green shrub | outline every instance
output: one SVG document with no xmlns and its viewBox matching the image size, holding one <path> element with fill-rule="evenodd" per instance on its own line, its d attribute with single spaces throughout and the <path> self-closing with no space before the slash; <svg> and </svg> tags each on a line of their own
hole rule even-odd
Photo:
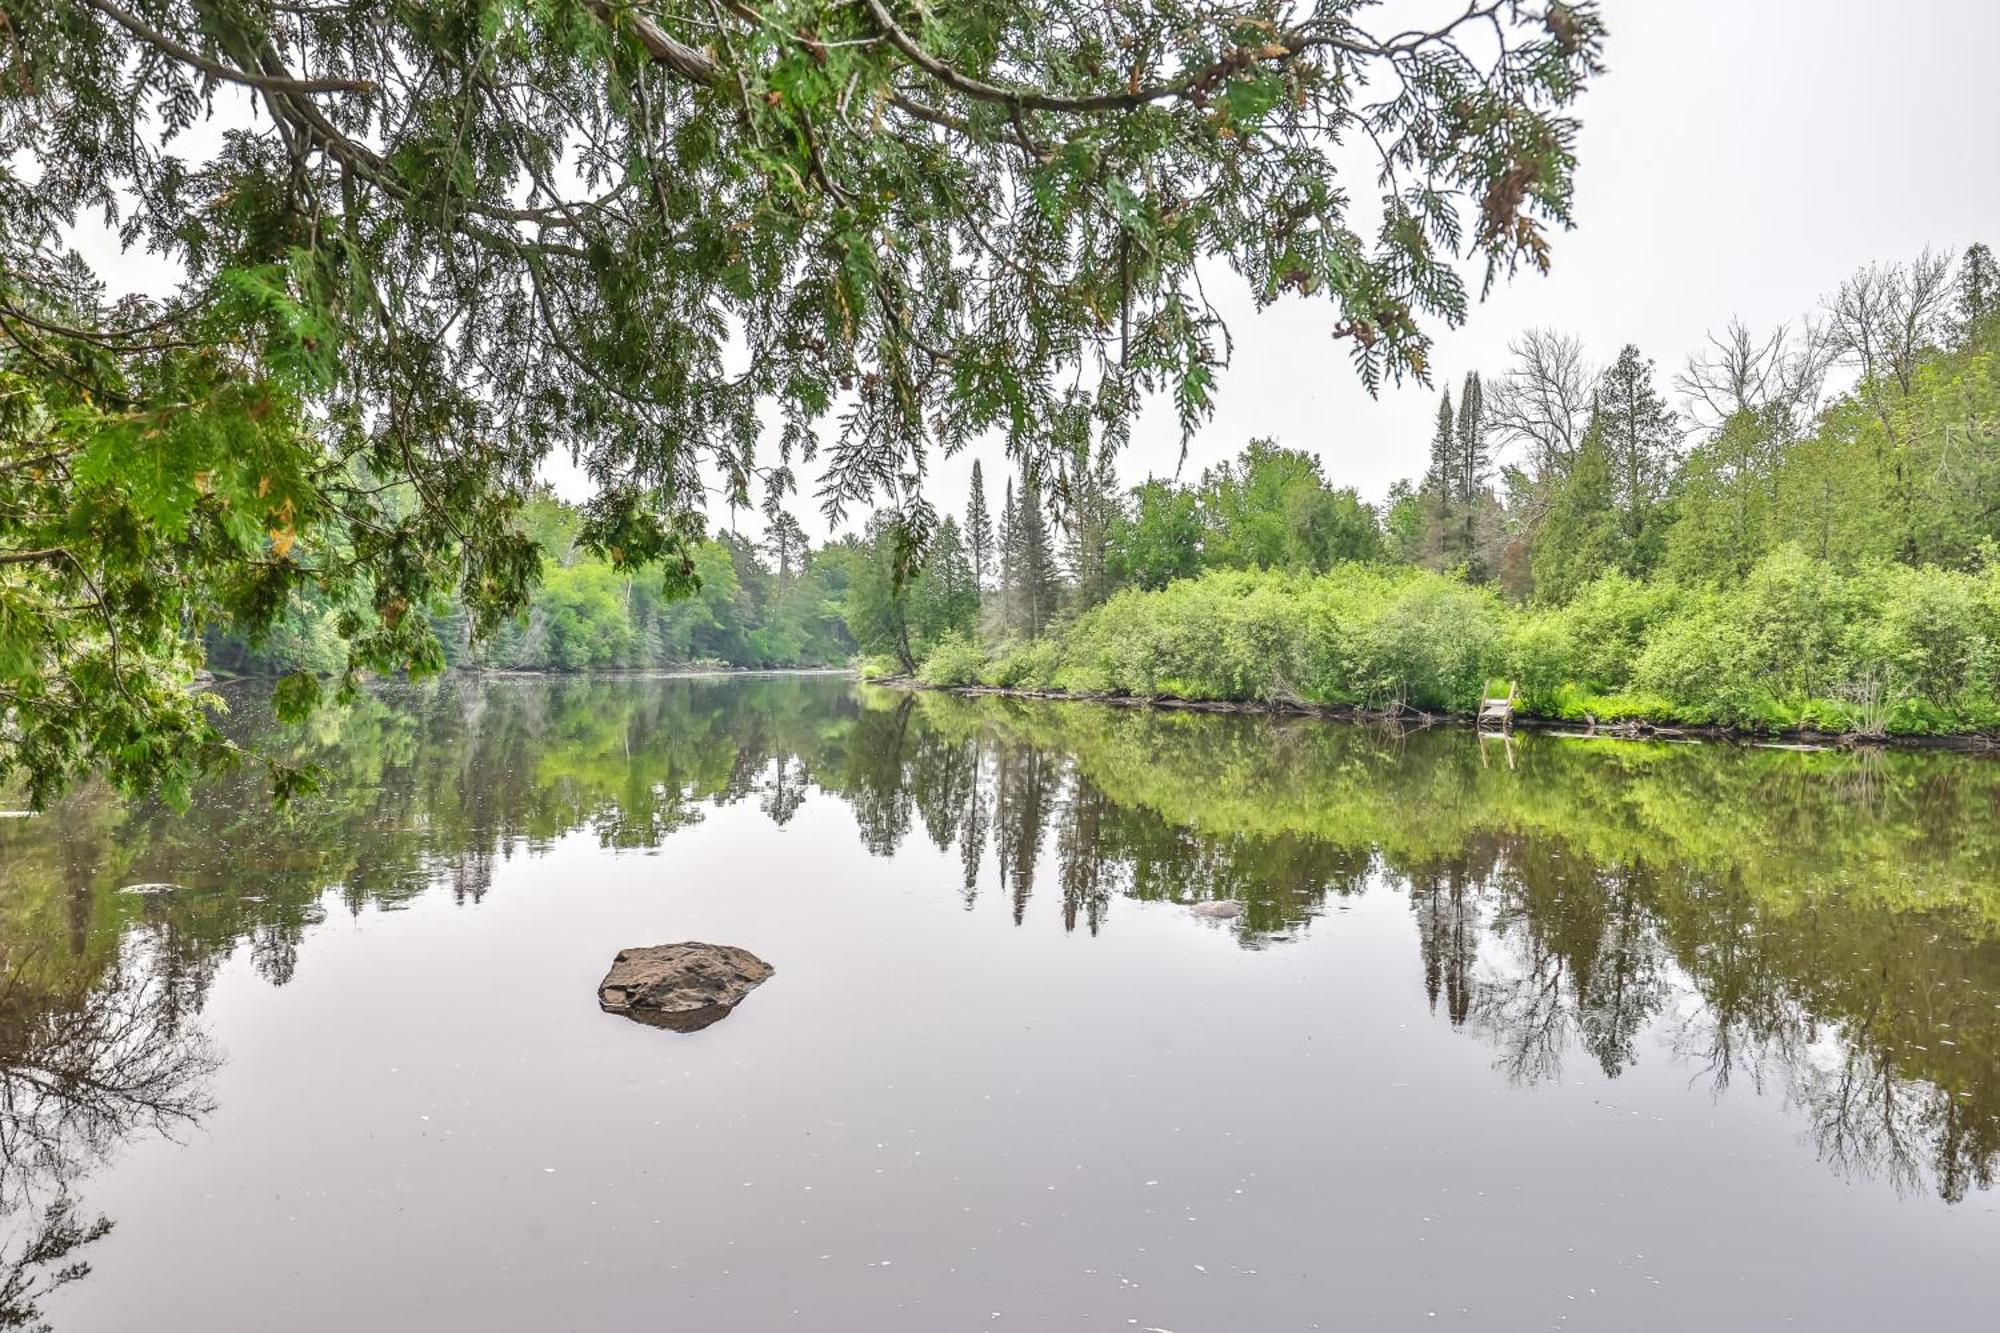
<svg viewBox="0 0 2000 1333">
<path fill-rule="evenodd" d="M 1010 645 L 1006 651 L 987 663 L 980 680 L 985 684 L 1007 688 L 1046 690 L 1055 688 L 1055 680 L 1062 663 L 1061 649 L 1051 639 L 1039 639 L 1027 643 Z"/>
<path fill-rule="evenodd" d="M 1501 661 L 1502 634 L 1499 604 L 1491 592 L 1434 575 L 1411 578 L 1397 589 L 1393 600 L 1363 633 L 1367 651 L 1365 674 L 1380 702 L 1401 702 L 1424 709 L 1469 712 L 1477 708 L 1485 678 Z"/>
<path fill-rule="evenodd" d="M 1682 597 L 1673 585 L 1642 583 L 1614 570 L 1586 586 L 1553 617 L 1567 633 L 1576 654 L 1570 668 L 1574 680 L 1600 690 L 1619 690 L 1629 683 L 1638 657 L 1651 630 L 1674 612 Z"/>
<path fill-rule="evenodd" d="M 1672 702 L 1658 695 L 1636 692 L 1621 692 L 1608 694 L 1576 696 L 1567 703 L 1576 710 L 1570 717 L 1574 720 L 1611 724 L 1627 722 L 1642 722 L 1659 725 L 1692 720 L 1683 717 Z"/>
<path fill-rule="evenodd" d="M 1559 613 L 1523 614 L 1508 629 L 1503 650 L 1507 679 L 1517 685 L 1521 710 L 1538 715 L 1562 716 L 1564 690 L 1578 680 L 1578 645 L 1568 623 Z"/>
<path fill-rule="evenodd" d="M 900 676 L 903 670 L 901 662 L 892 655 L 879 654 L 862 657 L 857 666 L 858 674 L 865 680 L 875 680 L 888 679 Z"/>
<path fill-rule="evenodd" d="M 916 678 L 928 686 L 958 686 L 978 683 L 986 667 L 986 654 L 976 641 L 954 632 L 947 634 L 919 665 Z"/>
</svg>

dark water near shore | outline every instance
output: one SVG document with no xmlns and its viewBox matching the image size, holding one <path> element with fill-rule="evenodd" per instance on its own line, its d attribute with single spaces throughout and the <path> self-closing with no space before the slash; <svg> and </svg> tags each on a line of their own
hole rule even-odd
<svg viewBox="0 0 2000 1333">
<path fill-rule="evenodd" d="M 182 816 L 85 796 L 48 815 L 0 821 L 0 1310 L 36 1304 L 57 1330 L 1048 1329 L 1989 1329 L 2000 1292 L 2000 762 L 1948 754 L 1819 754 L 1387 731 L 1308 720 L 1201 716 L 873 691 L 838 678 L 465 682 L 389 692 L 290 741 L 328 766 L 323 799 L 276 814 L 253 775 L 206 790 Z M 779 970 L 726 1021 L 691 1035 L 600 1014 L 593 988 L 618 947 L 694 938 L 745 945 Z M 1201 919 L 1192 904 L 1241 899 L 1238 919 Z M 81 1259 L 94 1270 L 46 1294 L 57 1269 Z"/>
</svg>

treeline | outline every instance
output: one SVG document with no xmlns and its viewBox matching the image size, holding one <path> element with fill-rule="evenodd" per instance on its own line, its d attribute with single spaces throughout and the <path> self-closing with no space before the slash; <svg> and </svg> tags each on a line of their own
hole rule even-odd
<svg viewBox="0 0 2000 1333">
<path fill-rule="evenodd" d="M 1957 260 L 1934 253 L 1858 271 L 1809 318 L 1759 335 L 1733 321 L 1664 385 L 1653 361 L 1631 345 L 1598 370 L 1576 338 L 1540 329 L 1521 338 L 1500 375 L 1471 374 L 1440 402 L 1426 476 L 1399 484 L 1379 508 L 1327 483 L 1314 457 L 1262 441 L 1188 485 L 1159 479 L 1116 495 L 1100 462 L 1010 492 L 979 635 L 945 636 L 920 665 L 923 678 L 1117 693 L 1467 710 L 1494 680 L 1516 680 L 1530 709 L 1550 716 L 1872 732 L 1989 731 L 2000 724 L 2000 268 L 1984 245 Z M 1044 506 L 1063 521 L 1060 560 L 1040 554 Z M 967 523 L 975 529 L 985 506 L 976 479 Z M 1852 386 L 1828 399 L 1827 382 L 1844 368 Z"/>
<path fill-rule="evenodd" d="M 844 620 L 849 589 L 874 553 L 868 543 L 850 538 L 813 551 L 795 524 L 779 524 L 761 547 L 725 531 L 693 544 L 691 591 L 670 591 L 660 570 L 619 570 L 578 542 L 582 516 L 576 508 L 547 495 L 525 505 L 520 523 L 543 552 L 542 578 L 527 612 L 484 641 L 473 638 L 468 614 L 455 599 L 428 610 L 447 667 L 560 671 L 683 666 L 790 667 L 845 665 L 857 648 Z M 223 673 L 262 674 L 299 669 L 339 671 L 347 654 L 337 608 L 321 605 L 282 624 L 261 643 L 216 636 L 207 645 L 211 668 Z"/>
</svg>

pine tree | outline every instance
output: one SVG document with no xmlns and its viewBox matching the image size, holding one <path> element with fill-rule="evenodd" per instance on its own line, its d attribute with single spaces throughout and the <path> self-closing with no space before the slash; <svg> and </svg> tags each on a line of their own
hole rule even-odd
<svg viewBox="0 0 2000 1333">
<path fill-rule="evenodd" d="M 1000 595 L 999 628 L 1002 637 L 1011 635 L 1018 627 L 1019 510 L 1011 476 L 1006 485 L 998 539 L 999 588 Z"/>
<path fill-rule="evenodd" d="M 789 587 L 794 575 L 803 572 L 809 550 L 809 543 L 803 528 L 795 517 L 781 510 L 769 524 L 763 548 L 771 557 L 777 568 L 778 589 L 781 594 Z"/>
<path fill-rule="evenodd" d="M 1627 573 L 1642 574 L 1658 559 L 1664 527 L 1661 510 L 1676 461 L 1677 418 L 1654 386 L 1654 363 L 1628 343 L 1600 380 L 1596 401 L 1614 499 L 1622 530 Z"/>
<path fill-rule="evenodd" d="M 1989 248 L 1983 242 L 1970 245 L 1961 260 L 1957 288 L 1955 312 L 1961 338 L 1968 337 L 1975 325 L 2000 309 L 2000 265 Z"/>
<path fill-rule="evenodd" d="M 1042 634 L 1053 619 L 1060 588 L 1046 515 L 1041 502 L 1039 486 L 1033 474 L 1025 474 L 1015 521 L 1015 605 L 1019 618 L 1017 627 L 1030 638 Z"/>
<path fill-rule="evenodd" d="M 1457 420 L 1457 498 L 1462 505 L 1471 506 L 1490 475 L 1490 463 L 1485 441 L 1485 421 L 1482 383 L 1477 372 L 1470 372 L 1463 383 Z"/>
<path fill-rule="evenodd" d="M 956 519 L 946 515 L 934 533 L 921 568 L 909 591 L 908 622 L 921 647 L 927 649 L 949 634 L 971 634 L 978 610 L 978 591 Z"/>
<path fill-rule="evenodd" d="M 1569 470 L 1561 482 L 1535 541 L 1532 563 L 1536 599 L 1560 605 L 1602 573 L 1621 564 L 1625 545 L 1620 523 L 1611 460 L 1605 448 L 1604 419 L 1601 414 L 1593 418 Z"/>
<path fill-rule="evenodd" d="M 1108 558 L 1110 532 L 1120 512 L 1114 456 L 1107 450 L 1099 452 L 1093 464 L 1080 460 L 1072 490 L 1066 553 L 1073 603 L 1082 610 L 1101 602 L 1111 591 Z"/>
<path fill-rule="evenodd" d="M 1478 372 L 1468 372 L 1462 387 L 1456 425 L 1457 501 L 1460 507 L 1460 554 L 1474 578 L 1484 578 L 1485 572 L 1478 557 L 1477 520 L 1480 503 L 1490 471 L 1485 439 L 1483 391 Z"/>
<path fill-rule="evenodd" d="M 1450 392 L 1446 390 L 1440 397 L 1436 430 L 1431 446 L 1431 462 L 1426 487 L 1447 503 L 1455 491 L 1457 445 Z"/>
<path fill-rule="evenodd" d="M 991 561 L 994 555 L 994 534 L 985 496 L 981 463 L 975 459 L 972 467 L 970 493 L 966 516 L 965 535 L 972 561 L 977 587 L 983 592 L 986 586 Z"/>
</svg>

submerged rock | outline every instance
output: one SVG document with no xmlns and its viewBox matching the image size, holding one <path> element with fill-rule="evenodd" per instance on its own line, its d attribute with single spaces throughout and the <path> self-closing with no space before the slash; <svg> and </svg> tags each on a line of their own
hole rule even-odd
<svg viewBox="0 0 2000 1333">
<path fill-rule="evenodd" d="M 691 941 L 621 950 L 597 989 L 601 1009 L 643 1023 L 685 1032 L 697 1031 L 727 1016 L 746 994 L 774 974 L 774 968 L 744 948 Z"/>
<path fill-rule="evenodd" d="M 1219 900 L 1195 904 L 1189 909 L 1193 914 L 1201 917 L 1215 919 L 1235 919 L 1243 914 L 1246 906 L 1239 900 Z"/>
</svg>

